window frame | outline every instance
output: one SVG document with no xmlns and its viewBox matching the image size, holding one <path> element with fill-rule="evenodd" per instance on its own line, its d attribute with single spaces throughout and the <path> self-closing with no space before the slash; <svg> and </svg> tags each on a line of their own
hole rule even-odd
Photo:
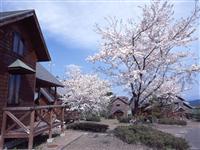
<svg viewBox="0 0 200 150">
<path fill-rule="evenodd" d="M 21 79 L 21 75 L 17 74 L 10 74 L 9 78 L 8 89 L 8 99 L 7 104 L 10 105 L 19 105 L 20 103 L 20 95 L 21 81 L 22 77 Z"/>
<path fill-rule="evenodd" d="M 120 107 L 120 104 L 118 103 L 117 102 L 116 107 Z"/>
<path fill-rule="evenodd" d="M 12 51 L 16 53 L 21 56 L 25 55 L 24 54 L 25 48 L 25 44 L 23 39 L 21 35 L 17 32 L 13 32 L 13 41 L 12 45 L 13 43 Z"/>
</svg>

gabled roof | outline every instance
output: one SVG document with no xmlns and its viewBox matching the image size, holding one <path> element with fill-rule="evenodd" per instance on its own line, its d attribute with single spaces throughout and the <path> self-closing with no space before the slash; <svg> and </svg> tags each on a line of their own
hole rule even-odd
<svg viewBox="0 0 200 150">
<path fill-rule="evenodd" d="M 128 105 L 129 105 L 129 101 L 128 97 L 122 96 L 117 96 L 119 97 L 114 97 L 112 101 L 112 103 L 117 100 L 119 100 Z"/>
<path fill-rule="evenodd" d="M 2 27 L 8 25 L 12 23 L 22 23 L 19 25 L 23 24 L 28 28 L 30 32 L 28 33 L 30 34 L 29 37 L 32 38 L 31 40 L 33 43 L 36 53 L 39 62 L 40 61 L 48 61 L 51 59 L 45 42 L 40 26 L 38 21 L 34 10 L 22 10 L 18 11 L 14 11 L 4 12 L 0 12 L 0 27 Z"/>
<path fill-rule="evenodd" d="M 44 87 L 55 87 L 53 86 L 59 87 L 63 87 L 63 84 L 59 81 L 48 71 L 44 68 L 41 64 L 37 63 L 36 68 L 36 80 L 37 78 L 36 83 L 39 85 L 37 86 Z"/>
<path fill-rule="evenodd" d="M 184 106 L 190 109 L 194 109 L 193 108 L 189 103 L 188 101 L 187 101 L 183 98 L 179 96 L 176 96 L 178 100 L 182 101 Z"/>
<path fill-rule="evenodd" d="M 6 24 L 6 22 L 12 22 L 11 18 L 17 17 L 21 17 L 26 13 L 32 12 L 34 10 L 21 10 L 17 11 L 12 11 L 4 12 L 0 12 L 0 22 L 1 20 L 0 25 Z M 28 15 L 27 16 L 28 18 Z"/>
<path fill-rule="evenodd" d="M 190 108 L 188 109 L 193 109 L 193 108 L 188 102 L 184 102 L 183 104 L 184 106 Z"/>
</svg>

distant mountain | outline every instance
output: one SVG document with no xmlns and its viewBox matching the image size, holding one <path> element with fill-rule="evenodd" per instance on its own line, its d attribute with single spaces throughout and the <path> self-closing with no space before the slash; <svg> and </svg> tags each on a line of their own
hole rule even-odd
<svg viewBox="0 0 200 150">
<path fill-rule="evenodd" d="M 195 107 L 198 107 L 196 106 L 200 107 L 200 99 L 195 99 L 197 100 L 188 101 L 190 104 L 191 105 Z"/>
</svg>

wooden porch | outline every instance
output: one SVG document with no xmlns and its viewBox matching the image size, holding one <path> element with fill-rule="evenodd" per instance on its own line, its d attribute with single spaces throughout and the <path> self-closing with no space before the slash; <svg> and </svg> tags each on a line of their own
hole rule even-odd
<svg viewBox="0 0 200 150">
<path fill-rule="evenodd" d="M 64 114 L 66 106 L 58 105 L 46 105 L 48 106 L 43 106 L 23 107 L 7 107 L 3 109 L 3 117 L 1 133 L 0 149 L 3 149 L 4 143 L 4 139 L 7 138 L 27 138 L 28 140 L 28 149 L 32 149 L 33 145 L 33 140 L 34 136 L 36 136 L 44 132 L 45 131 L 49 131 L 49 138 L 52 138 L 52 129 L 55 127 L 61 126 L 61 133 L 65 132 L 64 131 Z M 19 115 L 19 113 L 23 114 L 24 115 Z M 27 123 L 27 119 L 28 117 L 28 121 Z"/>
</svg>

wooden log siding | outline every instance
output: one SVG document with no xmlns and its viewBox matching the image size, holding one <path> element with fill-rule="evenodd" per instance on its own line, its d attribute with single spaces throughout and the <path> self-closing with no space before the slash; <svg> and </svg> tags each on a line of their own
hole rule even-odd
<svg viewBox="0 0 200 150">
<path fill-rule="evenodd" d="M 4 143 L 4 139 L 7 138 L 27 138 L 28 140 L 28 149 L 32 149 L 33 145 L 33 140 L 34 136 L 36 136 L 44 132 L 45 131 L 49 131 L 49 138 L 52 138 L 52 128 L 59 126 L 61 126 L 61 133 L 65 132 L 64 131 L 64 112 L 67 106 L 63 105 L 49 105 L 47 106 L 43 106 L 23 107 L 7 107 L 3 108 L 3 119 L 1 133 L 0 149 L 3 149 Z M 23 115 L 19 117 L 15 116 L 16 112 L 24 112 L 24 115 Z M 30 118 L 30 122 L 27 126 L 24 122 L 25 118 Z M 10 126 L 7 125 L 8 119 L 8 118 L 12 120 L 12 124 L 10 124 Z M 55 122 L 57 118 L 61 122 Z M 49 115 L 49 118 L 44 117 Z M 36 118 L 37 115 L 37 120 Z"/>
</svg>

